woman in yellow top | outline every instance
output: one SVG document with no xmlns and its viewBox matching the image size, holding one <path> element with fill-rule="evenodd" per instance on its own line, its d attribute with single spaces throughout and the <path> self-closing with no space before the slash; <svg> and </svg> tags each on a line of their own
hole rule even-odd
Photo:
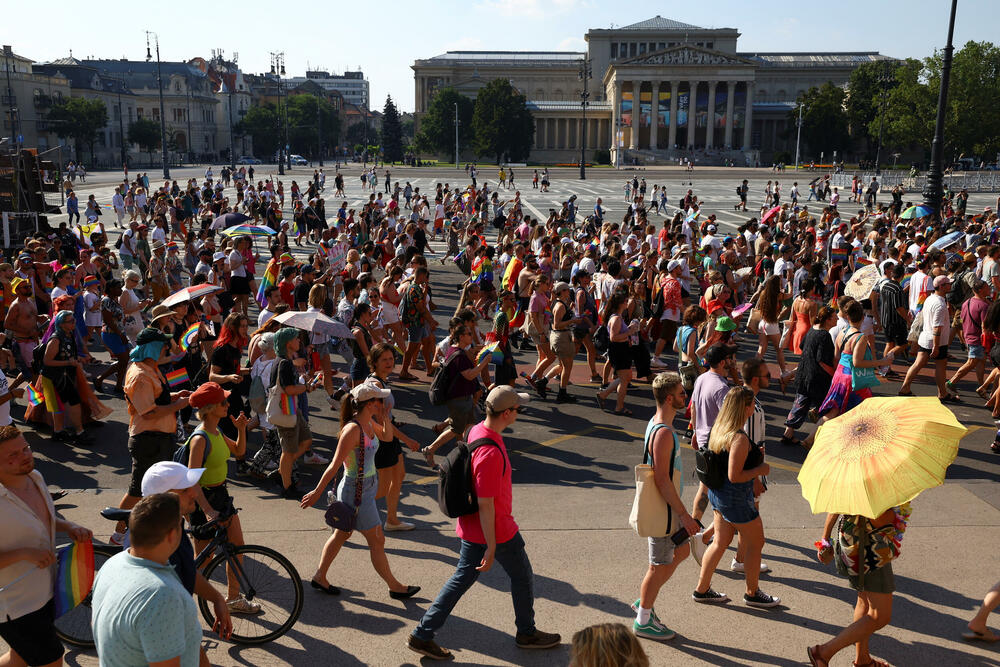
<svg viewBox="0 0 1000 667">
<path fill-rule="evenodd" d="M 215 512 L 215 516 L 232 506 L 232 500 L 227 488 L 228 460 L 231 454 L 239 458 L 245 456 L 247 416 L 242 413 L 234 418 L 228 415 L 228 398 L 230 393 L 214 382 L 207 382 L 198 387 L 189 398 L 189 406 L 196 409 L 200 422 L 188 441 L 189 448 L 188 468 L 205 468 L 200 480 L 201 489 L 208 504 Z M 243 614 L 255 614 L 261 612 L 260 604 L 246 600 L 239 591 L 239 581 L 227 565 L 227 578 L 228 588 L 227 603 L 230 613 Z M 239 517 L 234 515 L 227 523 L 229 541 L 236 546 L 245 544 Z M 234 441 L 224 435 L 219 428 L 220 420 L 229 418 L 235 426 L 239 437 Z M 200 508 L 206 504 L 199 501 L 199 507 L 191 515 L 191 526 L 195 527 L 207 523 L 211 518 Z M 199 553 L 208 544 L 208 540 L 196 540 L 196 549 Z"/>
</svg>

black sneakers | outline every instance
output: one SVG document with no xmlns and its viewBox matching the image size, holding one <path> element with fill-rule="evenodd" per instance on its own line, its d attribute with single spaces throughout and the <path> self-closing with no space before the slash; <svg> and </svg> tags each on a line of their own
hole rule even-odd
<svg viewBox="0 0 1000 667">
<path fill-rule="evenodd" d="M 751 596 L 744 594 L 744 601 L 747 606 L 762 608 L 770 608 L 778 606 L 780 603 L 780 598 L 766 594 L 759 589 Z"/>
<path fill-rule="evenodd" d="M 731 599 L 723 593 L 719 593 L 710 588 L 706 592 L 700 593 L 696 590 L 692 592 L 692 597 L 695 601 L 700 603 L 715 604 L 727 603 Z"/>
<path fill-rule="evenodd" d="M 549 649 L 558 646 L 561 642 L 561 637 L 559 634 L 543 632 L 536 629 L 534 633 L 529 635 L 518 633 L 515 638 L 516 644 L 518 648 L 527 649 Z"/>
</svg>

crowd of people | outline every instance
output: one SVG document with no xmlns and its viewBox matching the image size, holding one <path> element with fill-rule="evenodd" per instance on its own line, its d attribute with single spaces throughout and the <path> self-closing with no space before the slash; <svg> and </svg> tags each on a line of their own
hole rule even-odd
<svg viewBox="0 0 1000 667">
<path fill-rule="evenodd" d="M 795 394 L 780 445 L 809 447 L 795 436 L 805 424 L 845 413 L 870 396 L 875 384 L 903 379 L 898 394 L 908 395 L 920 369 L 932 362 L 940 401 L 961 403 L 959 383 L 972 371 L 979 394 L 1000 424 L 1000 304 L 1000 227 L 993 210 L 968 215 L 962 193 L 945 201 L 941 219 L 905 216 L 901 188 L 890 201 L 841 199 L 821 178 L 802 202 L 795 183 L 786 202 L 777 183 L 766 185 L 760 213 L 727 233 L 691 188 L 671 201 L 665 187 L 635 177 L 625 184 L 625 214 L 613 220 L 600 199 L 585 209 L 574 194 L 542 219 L 530 216 L 509 168 L 501 168 L 496 191 L 467 166 L 468 185 L 441 183 L 425 192 L 374 167 L 359 177 L 367 197 L 359 211 L 348 207 L 341 173 L 334 175 L 335 215 L 326 215 L 326 175 L 319 170 L 287 190 L 281 180 L 255 178 L 253 166 L 197 179 L 151 183 L 145 174 L 121 181 L 108 205 L 90 196 L 86 212 L 28 239 L 11 264 L 0 264 L 6 330 L 0 365 L 17 376 L 0 380 L 0 478 L 3 494 L 33 526 L 1 538 L 0 587 L 33 568 L 50 568 L 56 529 L 85 540 L 90 531 L 57 518 L 23 437 L 11 425 L 10 400 L 26 396 L 25 423 L 73 446 L 92 446 L 92 431 L 112 412 L 102 398 L 121 395 L 127 403 L 131 475 L 120 507 L 133 513 L 115 528 L 111 543 L 132 546 L 102 568 L 95 588 L 95 639 L 106 664 L 198 660 L 192 591 L 212 602 L 224 635 L 230 615 L 260 612 L 231 579 L 225 595 L 171 578 L 172 556 L 186 540 L 179 517 L 198 527 L 231 507 L 230 474 L 256 481 L 303 508 L 315 505 L 343 470 L 331 498 L 354 510 L 352 529 L 334 529 L 310 578 L 312 589 L 337 596 L 330 567 L 354 529 L 362 534 L 391 599 L 411 598 L 421 587 L 395 579 L 385 549 L 386 534 L 415 528 L 398 514 L 407 450 L 420 451 L 432 467 L 440 450 L 478 443 L 470 455 L 479 510 L 456 521 L 461 545 L 458 567 L 409 637 L 408 648 L 436 660 L 453 656 L 434 639 L 459 599 L 496 560 L 511 579 L 517 647 L 535 649 L 559 646 L 560 636 L 535 627 L 531 564 L 512 512 L 512 469 L 503 437 L 529 399 L 519 384 L 544 401 L 553 382 L 557 404 L 589 399 L 615 416 L 631 416 L 628 394 L 649 383 L 657 407 L 644 437 L 644 454 L 672 516 L 670 535 L 649 539 L 649 568 L 634 606 L 633 636 L 665 641 L 674 635 L 652 609 L 660 589 L 690 553 L 702 568 L 691 596 L 698 603 L 727 603 L 730 598 L 712 587 L 713 575 L 734 536 L 739 546 L 729 568 L 745 575 L 744 604 L 771 609 L 781 601 L 760 588 L 765 531 L 759 506 L 766 490 L 765 417 L 757 394 L 773 380 Z M 13 664 L 58 664 L 61 651 L 52 629 L 51 601 L 37 585 L 30 596 L 0 592 L 8 620 L 0 624 Z M 850 579 L 859 596 L 854 623 L 833 640 L 808 650 L 813 665 L 824 665 L 841 649 L 855 643 L 857 665 L 880 664 L 868 654 L 867 638 L 887 622 L 894 587 L 890 561 L 875 575 Z M 391 385 L 429 382 L 448 413 L 426 446 L 407 433 Z M 685 439 L 707 460 L 726 461 L 718 483 L 701 482 L 691 510 L 683 503 L 680 446 Z M 579 632 L 572 643 L 579 660 L 613 649 L 641 664 L 642 649 L 613 625 Z M 828 517 L 817 556 L 829 561 L 829 546 L 851 521 L 905 527 L 908 508 L 895 508 L 880 518 Z M 431 274 L 450 259 L 464 275 L 457 308 L 449 319 L 434 300 L 444 287 Z M 341 417 L 332 458 L 316 452 L 310 414 L 333 408 Z M 128 619 L 140 613 L 164 614 L 174 632 L 153 641 Z M 846 294 L 852 275 L 877 266 L 877 275 L 864 295 Z M 968 360 L 948 379 L 945 362 L 960 348 Z M 980 615 L 970 628 L 973 638 L 994 640 Z M 340 328 L 283 324 L 290 313 L 306 322 L 336 322 Z M 139 589 L 161 609 L 129 608 Z M 326 466 L 312 488 L 305 484 L 304 466 Z M 243 530 L 236 516 L 229 522 L 229 539 L 241 545 Z M 749 183 L 737 184 L 737 209 L 746 210 Z M 532 186 L 548 189 L 549 173 L 534 171 Z M 127 651 L 113 638 L 137 632 Z M 893 367 L 913 359 L 904 376 Z M 265 236 L 266 259 L 255 250 Z M 994 590 L 983 607 L 1000 602 Z"/>
</svg>

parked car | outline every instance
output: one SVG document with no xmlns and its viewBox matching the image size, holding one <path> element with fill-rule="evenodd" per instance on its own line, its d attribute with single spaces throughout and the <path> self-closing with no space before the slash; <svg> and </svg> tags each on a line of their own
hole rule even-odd
<svg viewBox="0 0 1000 667">
<path fill-rule="evenodd" d="M 256 158 L 248 156 L 242 156 L 237 160 L 237 164 L 246 165 L 257 165 L 262 164 L 262 161 Z"/>
<path fill-rule="evenodd" d="M 293 154 L 289 156 L 290 164 L 297 165 L 307 165 L 308 161 L 300 155 Z"/>
</svg>

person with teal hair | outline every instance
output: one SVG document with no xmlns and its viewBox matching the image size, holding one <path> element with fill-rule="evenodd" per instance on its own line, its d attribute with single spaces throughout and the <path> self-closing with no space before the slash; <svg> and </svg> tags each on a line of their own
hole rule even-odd
<svg viewBox="0 0 1000 667">
<path fill-rule="evenodd" d="M 73 311 L 65 310 L 57 313 L 54 319 L 53 336 L 46 342 L 41 372 L 43 393 L 46 407 L 52 418 L 54 439 L 63 442 L 67 442 L 77 445 L 88 445 L 93 444 L 92 438 L 82 429 L 81 398 L 77 384 L 77 369 L 81 367 L 81 363 L 76 335 L 76 324 Z M 66 428 L 67 415 L 73 430 Z"/>
<path fill-rule="evenodd" d="M 296 424 L 290 427 L 276 427 L 281 448 L 278 471 L 282 488 L 281 497 L 300 501 L 304 493 L 294 485 L 292 478 L 292 470 L 294 462 L 308 451 L 312 443 L 312 437 L 310 427 L 306 418 L 307 410 L 300 400 L 304 394 L 313 390 L 316 385 L 310 381 L 302 385 L 299 380 L 299 373 L 293 361 L 301 346 L 299 330 L 287 326 L 277 331 L 274 336 L 274 349 L 278 357 L 278 361 L 273 368 L 268 386 L 280 386 L 282 392 L 288 396 L 291 405 L 295 406 Z"/>
</svg>

